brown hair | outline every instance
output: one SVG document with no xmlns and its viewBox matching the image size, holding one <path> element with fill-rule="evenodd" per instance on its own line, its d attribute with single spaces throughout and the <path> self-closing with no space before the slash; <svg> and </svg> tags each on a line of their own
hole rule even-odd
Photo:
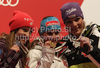
<svg viewBox="0 0 100 68">
<path fill-rule="evenodd" d="M 15 39 L 15 35 L 19 29 L 16 29 L 12 31 L 8 34 L 5 33 L 1 33 L 1 34 L 0 38 L 5 38 L 6 40 L 6 42 L 8 50 L 9 51 L 12 46 L 13 46 L 15 41 L 17 41 Z M 22 57 L 23 55 L 23 66 L 26 65 L 26 61 L 27 55 L 23 53 Z M 28 49 L 31 49 L 30 41 L 28 40 L 25 45 Z"/>
<path fill-rule="evenodd" d="M 1 33 L 0 39 L 1 38 L 5 38 L 6 40 L 6 42 L 8 50 L 8 52 L 13 45 L 14 45 L 15 39 L 15 33 L 20 29 L 15 29 L 17 30 L 12 31 L 8 34 L 4 33 L 5 32 Z"/>
</svg>

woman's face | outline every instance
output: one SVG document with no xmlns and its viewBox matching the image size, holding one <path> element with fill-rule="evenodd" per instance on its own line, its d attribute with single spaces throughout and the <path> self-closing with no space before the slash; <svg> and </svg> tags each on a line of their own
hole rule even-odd
<svg viewBox="0 0 100 68">
<path fill-rule="evenodd" d="M 80 17 L 74 17 L 76 18 L 72 18 L 67 20 L 66 21 L 65 23 L 66 27 L 71 28 L 71 31 L 68 32 L 76 36 L 77 37 L 79 37 L 81 33 L 84 28 L 84 24 L 85 24 L 82 18 Z"/>
<path fill-rule="evenodd" d="M 15 40 L 19 40 L 20 41 L 24 44 L 26 44 L 26 43 L 29 39 L 31 35 L 30 30 L 31 32 L 31 28 L 29 27 L 21 27 L 17 32 L 15 36 Z"/>
<path fill-rule="evenodd" d="M 60 39 L 60 31 L 56 30 L 50 30 L 50 31 L 43 33 L 42 36 L 45 42 L 46 41 L 51 41 L 57 44 L 57 43 Z"/>
</svg>

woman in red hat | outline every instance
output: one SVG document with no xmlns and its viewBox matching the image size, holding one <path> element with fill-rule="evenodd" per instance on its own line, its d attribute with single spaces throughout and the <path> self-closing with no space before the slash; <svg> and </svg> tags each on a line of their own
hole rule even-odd
<svg viewBox="0 0 100 68">
<path fill-rule="evenodd" d="M 9 23 L 10 31 L 10 33 L 8 34 L 2 33 L 0 39 L 0 68 L 13 68 L 17 67 L 20 68 L 24 68 L 24 67 L 26 60 L 26 56 L 28 52 L 29 51 L 27 50 L 31 48 L 30 44 L 29 39 L 31 35 L 33 26 L 33 21 L 31 17 L 27 14 L 23 12 L 18 11 L 14 11 L 13 16 Z"/>
</svg>

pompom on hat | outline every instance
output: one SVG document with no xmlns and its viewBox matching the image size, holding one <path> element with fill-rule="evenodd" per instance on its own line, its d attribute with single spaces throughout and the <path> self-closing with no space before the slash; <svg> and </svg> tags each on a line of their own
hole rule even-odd
<svg viewBox="0 0 100 68">
<path fill-rule="evenodd" d="M 79 3 L 75 2 L 70 2 L 65 4 L 61 7 L 60 11 L 61 9 L 61 15 L 64 23 L 64 25 L 67 19 L 68 21 L 68 19 L 80 16 L 81 17 L 84 19 L 83 13 L 79 5 Z"/>
<path fill-rule="evenodd" d="M 34 23 L 32 22 L 34 22 L 32 18 L 26 13 L 19 11 L 14 11 L 13 13 L 13 17 L 11 19 L 9 23 L 10 31 L 10 32 L 18 28 L 20 28 L 26 26 L 33 28 L 34 27 Z"/>
</svg>

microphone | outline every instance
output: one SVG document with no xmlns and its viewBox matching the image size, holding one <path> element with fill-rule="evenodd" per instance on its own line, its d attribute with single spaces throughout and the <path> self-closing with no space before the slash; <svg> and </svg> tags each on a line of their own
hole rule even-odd
<svg viewBox="0 0 100 68">
<path fill-rule="evenodd" d="M 28 51 L 27 47 L 24 46 L 24 44 L 17 40 L 15 40 L 17 41 L 13 43 L 16 45 L 26 54 L 28 53 Z"/>
</svg>

